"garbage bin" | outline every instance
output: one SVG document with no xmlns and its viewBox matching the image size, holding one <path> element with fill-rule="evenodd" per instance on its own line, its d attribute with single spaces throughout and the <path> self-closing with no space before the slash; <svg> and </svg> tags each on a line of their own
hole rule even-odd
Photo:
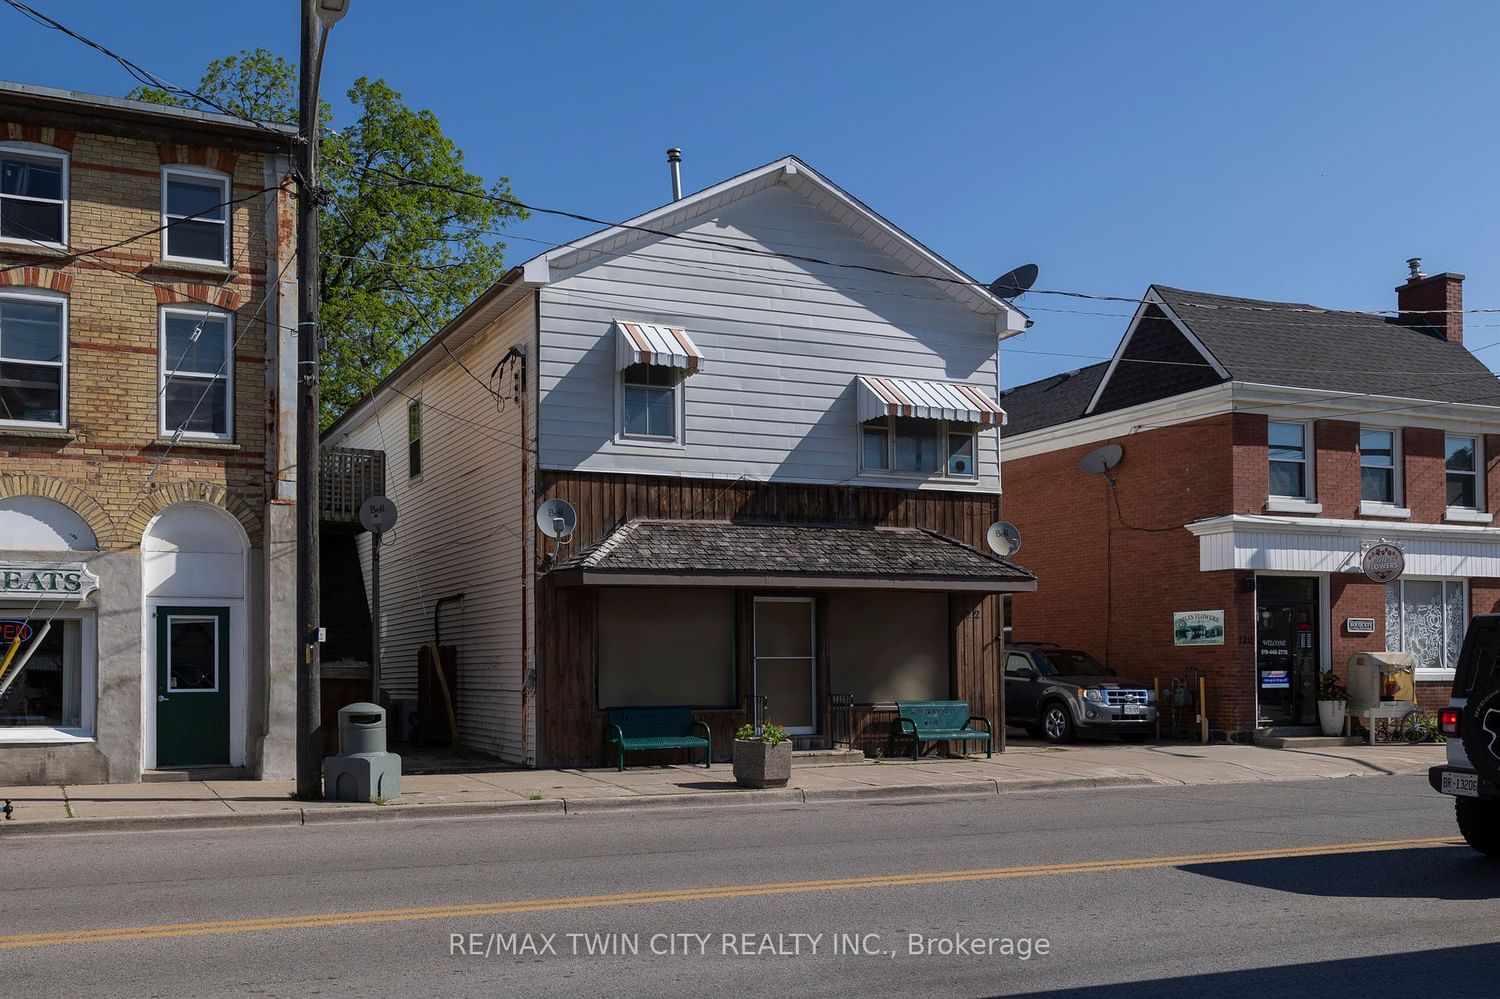
<svg viewBox="0 0 1500 999">
<path fill-rule="evenodd" d="M 361 702 L 345 706 L 338 711 L 339 755 L 349 755 L 371 753 L 384 753 L 387 747 L 386 712 L 384 708 L 373 703 Z"/>
<path fill-rule="evenodd" d="M 325 759 L 323 771 L 325 800 L 369 802 L 393 799 L 400 794 L 401 761 L 399 756 L 386 751 L 386 711 L 381 706 L 366 702 L 359 702 L 342 707 L 337 713 L 340 754 Z"/>
</svg>

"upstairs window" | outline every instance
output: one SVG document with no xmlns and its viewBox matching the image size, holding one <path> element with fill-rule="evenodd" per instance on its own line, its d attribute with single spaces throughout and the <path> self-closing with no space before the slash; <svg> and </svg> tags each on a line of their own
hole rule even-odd
<svg viewBox="0 0 1500 999">
<path fill-rule="evenodd" d="M 68 157 L 63 153 L 27 144 L 0 145 L 0 239 L 24 243 L 37 243 L 57 247 L 67 245 L 67 213 Z"/>
<path fill-rule="evenodd" d="M 163 258 L 169 260 L 228 265 L 230 178 L 222 173 L 195 168 L 165 167 L 162 174 Z"/>
<path fill-rule="evenodd" d="M 1307 463 L 1308 441 L 1308 427 L 1303 423 L 1270 422 L 1268 427 L 1269 491 L 1272 496 L 1305 499 L 1309 498 L 1309 480 Z"/>
<path fill-rule="evenodd" d="M 192 439 L 229 441 L 232 437 L 233 392 L 232 317 L 226 313 L 198 308 L 168 308 L 161 311 L 161 373 L 160 432 L 166 437 L 181 436 Z"/>
<path fill-rule="evenodd" d="M 621 370 L 622 436 L 627 438 L 674 441 L 678 438 L 678 396 L 680 381 L 677 368 L 657 364 L 635 363 Z"/>
<path fill-rule="evenodd" d="M 1395 431 L 1379 429 L 1361 428 L 1359 442 L 1361 478 L 1361 500 L 1394 506 L 1397 502 L 1396 454 L 1397 442 Z"/>
<path fill-rule="evenodd" d="M 927 475 L 940 474 L 949 478 L 974 479 L 977 475 L 976 448 L 976 431 L 973 425 L 926 419 L 887 416 L 868 421 L 861 425 L 861 464 L 864 471 L 890 472 Z"/>
<path fill-rule="evenodd" d="M 422 452 L 421 448 L 422 428 L 422 415 L 421 402 L 418 398 L 408 402 L 408 478 L 415 478 L 421 475 L 422 469 Z"/>
<path fill-rule="evenodd" d="M 1445 441 L 1445 451 L 1447 507 L 1479 510 L 1481 502 L 1478 471 L 1479 463 L 1477 456 L 1477 438 L 1470 436 L 1446 436 Z"/>
<path fill-rule="evenodd" d="M 0 294 L 0 425 L 30 425 L 61 427 L 65 426 L 66 396 L 66 300 L 60 297 L 27 292 Z"/>
</svg>

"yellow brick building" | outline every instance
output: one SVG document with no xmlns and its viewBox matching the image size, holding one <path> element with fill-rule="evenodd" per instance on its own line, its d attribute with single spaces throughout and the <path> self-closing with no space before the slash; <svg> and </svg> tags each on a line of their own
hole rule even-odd
<svg viewBox="0 0 1500 999">
<path fill-rule="evenodd" d="M 292 771 L 294 699 L 295 209 L 289 170 L 294 131 L 207 113 L 0 82 L 0 663 L 0 784 L 139 780 L 154 773 L 203 767 L 246 776 L 287 776 Z"/>
</svg>

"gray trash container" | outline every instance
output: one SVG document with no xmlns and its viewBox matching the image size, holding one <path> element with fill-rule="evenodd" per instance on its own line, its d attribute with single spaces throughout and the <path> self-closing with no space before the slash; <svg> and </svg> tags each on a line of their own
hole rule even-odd
<svg viewBox="0 0 1500 999">
<path fill-rule="evenodd" d="M 387 801 L 400 795 L 401 760 L 399 756 L 386 751 L 386 711 L 374 703 L 360 702 L 342 707 L 338 713 L 340 754 L 325 759 L 323 771 L 325 800 L 369 802 L 379 798 Z"/>
</svg>

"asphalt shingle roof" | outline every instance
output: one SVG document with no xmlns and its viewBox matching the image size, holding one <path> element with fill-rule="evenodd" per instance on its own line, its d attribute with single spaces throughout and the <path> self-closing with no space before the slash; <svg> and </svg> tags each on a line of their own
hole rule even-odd
<svg viewBox="0 0 1500 999">
<path fill-rule="evenodd" d="M 1469 349 L 1388 317 L 1323 309 L 1312 305 L 1240 298 L 1155 285 L 1151 286 L 1236 382 L 1467 404 L 1500 405 L 1500 381 Z M 1003 391 L 999 400 L 1009 418 L 1003 433 L 1010 437 L 1080 419 L 1109 365 L 1101 363 L 1064 375 L 1056 375 Z"/>
<path fill-rule="evenodd" d="M 1007 414 L 1007 421 L 1002 431 L 1003 436 L 1012 436 L 1070 421 L 1080 417 L 1108 367 L 1106 361 L 1077 370 L 1053 376 L 1002 391 L 998 401 Z"/>
<path fill-rule="evenodd" d="M 906 528 L 866 528 L 839 526 L 746 524 L 717 521 L 673 521 L 636 519 L 621 525 L 598 543 L 556 566 L 557 571 L 576 569 L 593 573 L 702 575 L 709 576 L 842 577 L 852 579 L 1020 583 L 1033 581 L 1034 575 L 1010 561 L 930 531 Z"/>
<path fill-rule="evenodd" d="M 1196 292 L 1155 285 L 1155 290 L 1236 381 L 1446 402 L 1500 405 L 1500 380 L 1466 348 L 1384 316 L 1328 310 L 1300 303 L 1279 303 Z"/>
</svg>

